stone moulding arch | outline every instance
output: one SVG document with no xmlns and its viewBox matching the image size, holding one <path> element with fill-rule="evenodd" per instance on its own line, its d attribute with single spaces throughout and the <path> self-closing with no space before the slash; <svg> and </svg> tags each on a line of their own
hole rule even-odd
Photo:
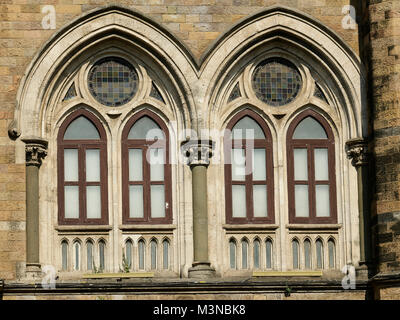
<svg viewBox="0 0 400 320">
<path fill-rule="evenodd" d="M 351 137 L 367 136 L 366 81 L 366 73 L 357 54 L 338 34 L 313 17 L 294 9 L 278 6 L 273 6 L 244 19 L 218 38 L 202 57 L 200 70 L 202 79 L 211 79 L 207 84 L 203 84 L 203 92 L 204 100 L 209 102 L 203 104 L 203 108 L 209 108 L 201 111 L 204 115 L 204 123 L 212 126 L 215 117 L 219 117 L 219 111 L 223 104 L 224 91 L 232 87 L 230 82 L 237 78 L 233 77 L 251 60 L 250 56 L 253 52 L 283 47 L 291 47 L 296 49 L 301 59 L 305 61 L 312 56 L 318 66 L 331 76 L 340 91 L 343 116 L 342 122 L 348 131 L 347 135 Z"/>
<path fill-rule="evenodd" d="M 37 53 L 27 68 L 18 89 L 16 99 L 16 107 L 13 121 L 9 128 L 9 136 L 15 140 L 21 133 L 25 136 L 43 136 L 42 122 L 44 112 L 43 108 L 47 108 L 46 101 L 48 93 L 56 76 L 60 76 L 59 71 L 76 52 L 80 52 L 93 41 L 105 36 L 113 35 L 124 38 L 129 42 L 142 46 L 155 57 L 157 63 L 163 68 L 167 69 L 179 93 L 184 114 L 188 114 L 189 119 L 185 119 L 185 126 L 196 127 L 195 103 L 192 97 L 191 89 L 188 83 L 194 82 L 197 77 L 195 60 L 189 50 L 165 28 L 141 14 L 128 8 L 117 6 L 108 6 L 85 13 L 54 34 Z"/>
</svg>

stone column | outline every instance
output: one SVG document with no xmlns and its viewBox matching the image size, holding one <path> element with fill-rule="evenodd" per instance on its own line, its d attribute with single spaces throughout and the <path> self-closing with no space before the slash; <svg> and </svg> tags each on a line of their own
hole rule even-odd
<svg viewBox="0 0 400 320">
<path fill-rule="evenodd" d="M 47 155 L 47 148 L 48 142 L 38 137 L 28 137 L 21 140 L 26 144 L 25 148 L 26 156 L 26 271 L 27 277 L 37 278 L 41 276 L 41 267 L 39 259 L 39 169 L 42 163 L 42 159 Z"/>
<path fill-rule="evenodd" d="M 358 197 L 359 217 L 360 249 L 360 268 L 368 270 L 371 266 L 372 260 L 372 244 L 371 221 L 369 191 L 368 170 L 369 172 L 368 161 L 368 153 L 367 140 L 360 138 L 352 139 L 346 142 L 346 150 L 348 158 L 352 160 L 352 165 L 356 168 L 357 172 Z"/>
<path fill-rule="evenodd" d="M 209 164 L 209 160 L 212 155 L 212 149 L 213 145 L 212 141 L 196 141 L 188 143 L 188 147 L 186 150 L 186 154 L 188 158 L 188 163 L 192 171 L 193 226 L 193 239 L 194 261 L 191 268 L 189 270 L 189 278 L 200 278 L 215 277 L 215 271 L 210 265 L 208 251 L 208 229 L 207 176 L 207 168 Z"/>
</svg>

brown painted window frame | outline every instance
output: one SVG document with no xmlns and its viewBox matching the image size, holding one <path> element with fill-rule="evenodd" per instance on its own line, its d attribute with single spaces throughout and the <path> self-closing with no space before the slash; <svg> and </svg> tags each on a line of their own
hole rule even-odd
<svg viewBox="0 0 400 320">
<path fill-rule="evenodd" d="M 169 132 L 167 127 L 159 116 L 149 110 L 142 110 L 131 117 L 125 126 L 122 135 L 122 185 L 123 189 L 122 193 L 123 213 L 122 219 L 124 224 L 168 224 L 172 223 L 172 201 L 171 178 L 171 165 L 169 159 Z M 161 182 L 155 182 L 150 180 L 150 165 L 146 160 L 146 156 L 147 151 L 156 140 L 136 139 L 138 140 L 128 139 L 129 132 L 133 125 L 140 119 L 146 116 L 155 121 L 164 133 L 165 141 L 165 148 L 164 180 Z M 159 218 L 151 218 L 151 198 L 150 185 L 164 185 L 165 195 L 165 202 L 168 203 L 168 208 L 165 208 L 165 217 Z M 129 213 L 130 209 L 129 204 L 129 185 L 143 185 L 143 190 L 144 198 L 143 200 L 144 218 L 130 218 Z M 142 149 L 142 166 L 143 178 L 142 182 L 129 182 L 129 148 Z"/>
<path fill-rule="evenodd" d="M 58 210 L 58 223 L 61 225 L 104 225 L 108 224 L 108 178 L 107 155 L 107 139 L 105 130 L 97 117 L 87 110 L 81 109 L 74 112 L 66 118 L 60 128 L 57 141 L 58 145 Z M 64 140 L 63 138 L 66 130 L 71 123 L 80 116 L 86 117 L 97 129 L 100 136 L 100 140 Z M 97 219 L 88 219 L 86 216 L 86 186 L 95 186 L 99 185 L 101 192 L 101 218 Z M 64 186 L 72 185 L 79 186 L 79 219 L 65 218 L 64 193 Z M 85 158 L 87 149 L 100 149 L 100 182 L 86 182 L 86 165 Z M 78 182 L 66 182 L 64 178 L 64 149 L 78 149 Z"/>
<path fill-rule="evenodd" d="M 319 114 L 312 110 L 306 110 L 297 116 L 290 125 L 287 135 L 288 185 L 289 215 L 289 223 L 310 224 L 332 224 L 337 223 L 336 186 L 335 165 L 335 143 L 333 133 L 327 121 Z M 324 129 L 329 139 L 292 139 L 295 130 L 300 122 L 304 119 L 309 116 L 315 119 Z M 295 217 L 295 197 L 294 192 L 295 184 L 304 184 L 309 186 L 309 217 Z M 330 217 L 316 217 L 315 186 L 320 184 L 325 185 L 329 185 L 330 209 Z M 315 182 L 314 148 L 328 148 L 328 174 L 329 180 Z M 293 150 L 296 148 L 307 148 L 308 181 L 294 181 L 294 155 Z"/>
<path fill-rule="evenodd" d="M 224 137 L 224 149 L 225 165 L 224 163 L 225 179 L 226 217 L 226 223 L 231 224 L 272 224 L 275 222 L 274 209 L 274 182 L 273 159 L 273 151 L 271 133 L 263 118 L 255 112 L 249 109 L 245 109 L 234 116 L 229 122 L 227 126 L 227 130 Z M 264 148 L 266 153 L 266 180 L 262 181 L 252 181 L 252 173 L 246 176 L 244 182 L 232 181 L 231 154 L 232 148 L 241 146 L 244 150 L 246 145 L 244 138 L 240 144 L 231 139 L 230 133 L 237 122 L 247 115 L 251 118 L 262 128 L 266 139 L 254 139 L 254 148 Z M 232 202 L 232 185 L 246 185 L 246 217 L 242 218 L 233 217 Z M 267 185 L 267 203 L 268 217 L 254 217 L 253 198 L 253 185 Z M 245 151 L 246 165 L 252 163 L 251 151 L 247 154 Z"/>
</svg>

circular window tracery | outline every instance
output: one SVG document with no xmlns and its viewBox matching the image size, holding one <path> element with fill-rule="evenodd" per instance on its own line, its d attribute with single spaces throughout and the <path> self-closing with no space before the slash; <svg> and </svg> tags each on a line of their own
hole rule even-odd
<svg viewBox="0 0 400 320">
<path fill-rule="evenodd" d="M 88 81 L 89 91 L 97 101 L 107 106 L 114 107 L 123 105 L 130 101 L 138 90 L 138 74 L 130 63 L 120 58 L 114 57 L 109 57 L 100 60 L 93 66 L 89 73 Z"/>
<path fill-rule="evenodd" d="M 259 64 L 257 66 L 254 72 L 252 80 L 252 86 L 258 99 L 272 106 L 281 106 L 289 103 L 294 100 L 300 90 L 302 83 L 301 75 L 295 66 L 288 61 L 280 58 L 273 58 L 265 60 Z"/>
</svg>

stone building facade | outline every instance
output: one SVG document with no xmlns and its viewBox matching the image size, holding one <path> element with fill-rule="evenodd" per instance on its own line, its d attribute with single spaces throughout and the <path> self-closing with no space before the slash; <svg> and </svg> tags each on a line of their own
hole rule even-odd
<svg viewBox="0 0 400 320">
<path fill-rule="evenodd" d="M 39 299 L 122 299 L 207 299 L 400 299 L 400 268 L 399 131 L 400 1 L 308 0 L 157 0 L 137 1 L 67 0 L 30 1 L 2 0 L 0 6 L 0 198 L 0 297 L 4 299 L 34 298 Z M 251 128 L 254 139 L 236 139 L 235 133 Z M 151 162 L 152 157 L 161 159 L 168 163 Z"/>
</svg>

